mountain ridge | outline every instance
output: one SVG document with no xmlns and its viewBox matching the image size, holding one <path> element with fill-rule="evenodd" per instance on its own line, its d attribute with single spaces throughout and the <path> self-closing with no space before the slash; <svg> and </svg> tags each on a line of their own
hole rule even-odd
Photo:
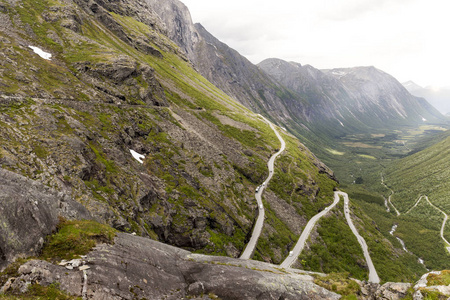
<svg viewBox="0 0 450 300">
<path fill-rule="evenodd" d="M 0 87 L 2 94 L 0 98 L 0 164 L 2 169 L 23 175 L 20 180 L 26 188 L 35 185 L 51 187 L 50 222 L 32 243 L 37 245 L 31 250 L 35 254 L 48 245 L 41 242 L 56 225 L 58 214 L 69 219 L 93 218 L 120 231 L 137 235 L 200 253 L 237 257 L 247 242 L 259 209 L 254 200 L 255 189 L 266 177 L 268 157 L 279 149 L 279 143 L 274 133 L 262 118 L 225 94 L 195 70 L 211 70 L 210 76 L 226 88 L 239 83 L 239 89 L 229 88 L 228 92 L 254 108 L 292 133 L 280 130 L 286 143 L 286 151 L 277 159 L 274 177 L 268 186 L 263 201 L 267 216 L 253 259 L 277 264 L 287 256 L 308 220 L 331 203 L 333 192 L 338 184 L 332 171 L 295 137 L 309 132 L 324 119 L 314 120 L 321 106 L 300 93 L 282 85 L 227 46 L 208 34 L 200 25 L 192 25 L 186 7 L 173 0 L 158 5 L 151 1 L 39 0 L 34 2 L 1 0 L 0 20 L 5 26 L 0 28 Z M 318 258 L 331 272 L 349 272 L 348 276 L 366 279 L 365 264 L 359 260 L 356 238 L 346 241 L 347 253 L 340 252 L 319 228 L 342 228 L 345 223 L 341 212 L 332 212 L 312 235 L 330 250 L 333 264 L 324 263 L 330 255 Z M 19 260 L 0 276 L 4 290 L 26 278 L 50 284 L 56 280 L 40 281 L 53 269 L 58 269 L 64 279 L 94 275 L 94 270 L 63 275 L 66 268 L 39 262 L 40 274 L 30 275 L 30 263 Z M 385 257 L 406 257 L 386 240 L 368 216 L 358 211 L 359 227 L 369 230 L 370 245 L 386 245 Z M 14 242 L 9 229 L 1 227 L 0 262 L 2 268 L 16 257 L 29 255 L 25 249 L 17 253 L 3 245 Z M 119 283 L 114 286 L 124 299 L 136 296 L 143 276 L 133 277 L 134 288 Z M 192 272 L 205 276 L 201 270 L 232 272 L 235 266 L 208 268 L 203 265 L 195 265 Z M 402 275 L 409 279 L 418 276 L 417 269 L 391 260 L 391 264 L 404 269 Z M 192 292 L 194 297 L 203 297 L 204 287 L 199 283 L 192 286 L 182 285 L 183 293 Z M 127 264 L 113 253 L 119 274 L 127 273 Z M 50 61 L 31 51 L 30 44 L 52 54 Z M 119 233 L 120 237 L 138 244 L 134 250 L 139 252 L 142 239 Z M 333 83 L 337 81 L 310 66 L 305 66 L 309 73 L 322 76 Z M 26 212 L 42 208 L 43 204 L 31 202 L 23 206 Z M 342 135 L 340 130 L 328 129 L 329 123 L 318 129 Z M 396 278 L 400 275 L 383 271 L 384 278 Z M 220 264 L 223 260 L 210 257 L 211 264 Z M 284 286 L 278 286 L 275 293 L 282 296 Z M 112 249 L 114 245 L 102 244 L 97 248 Z M 7 214 L 7 220 L 14 224 L 14 214 Z M 188 276 L 187 282 L 194 285 L 197 281 Z M 92 286 L 94 281 L 84 280 L 85 286 Z M 158 268 L 158 261 L 151 261 L 152 267 Z M 57 255 L 52 262 L 63 263 Z M 58 211 L 58 203 L 68 211 Z M 197 62 L 207 58 L 204 67 Z M 16 273 L 25 276 L 14 281 Z M 94 289 L 88 289 L 85 295 L 95 293 Z M 166 17 L 158 14 L 156 10 L 166 12 Z M 224 293 L 234 286 L 224 286 Z M 179 253 L 187 250 L 170 248 Z M 109 287 L 104 293 L 114 294 Z"/>
</svg>

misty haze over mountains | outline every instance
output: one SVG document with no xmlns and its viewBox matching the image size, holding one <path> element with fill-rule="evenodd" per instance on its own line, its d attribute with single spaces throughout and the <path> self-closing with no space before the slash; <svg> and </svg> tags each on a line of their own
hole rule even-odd
<svg viewBox="0 0 450 300">
<path fill-rule="evenodd" d="M 188 8 L 178 0 L 0 0 L 0 299 L 40 299 L 54 291 L 71 295 L 57 299 L 228 299 L 232 300 L 291 299 L 422 299 L 428 295 L 412 285 L 429 270 L 449 270 L 450 228 L 446 218 L 450 211 L 450 146 L 450 121 L 422 97 L 413 96 L 396 78 L 373 66 L 326 69 L 270 57 L 256 65 L 208 32 L 201 24 L 193 24 Z M 417 195 L 425 195 L 427 201 L 417 201 Z"/>
<path fill-rule="evenodd" d="M 361 132 L 368 128 L 383 128 L 390 124 L 419 124 L 426 120 L 431 121 L 443 118 L 441 114 L 424 100 L 413 96 L 394 78 L 388 74 L 373 67 L 359 67 L 346 69 L 318 70 L 312 66 L 289 62 L 278 59 L 267 59 L 256 66 L 235 50 L 220 41 L 199 24 L 193 24 L 188 8 L 179 1 L 172 0 L 161 3 L 155 0 L 148 0 L 167 26 L 170 37 L 185 51 L 200 73 L 219 88 L 238 101 L 254 111 L 269 115 L 283 124 L 290 124 L 296 131 L 301 132 L 306 128 L 314 131 L 323 126 L 328 134 L 334 135 L 345 132 L 357 131 Z"/>
<path fill-rule="evenodd" d="M 424 98 L 444 115 L 450 115 L 450 87 L 437 87 L 439 88 L 431 87 L 422 87 L 412 81 L 408 81 L 403 83 L 406 89 L 412 94 L 416 96 Z"/>
</svg>

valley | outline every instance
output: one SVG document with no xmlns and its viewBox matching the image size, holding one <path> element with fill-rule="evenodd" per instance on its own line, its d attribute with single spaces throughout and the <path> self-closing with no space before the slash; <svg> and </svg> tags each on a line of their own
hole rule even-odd
<svg viewBox="0 0 450 300">
<path fill-rule="evenodd" d="M 448 132 L 440 125 L 423 125 L 418 127 L 389 133 L 354 136 L 340 139 L 345 141 L 338 149 L 339 153 L 329 156 L 329 160 L 322 158 L 328 165 L 332 166 L 341 182 L 341 186 L 377 223 L 386 238 L 393 224 L 397 224 L 400 230 L 398 238 L 405 241 L 407 248 L 424 261 L 428 268 L 444 268 L 448 267 L 445 238 L 449 236 L 445 229 L 450 228 L 445 219 L 445 213 L 442 209 L 422 204 L 418 211 L 413 211 L 421 198 L 435 183 L 429 184 L 429 180 L 440 182 L 438 186 L 444 185 L 443 189 L 435 190 L 441 192 L 446 191 L 447 177 L 448 155 L 443 144 L 439 149 L 439 153 L 436 157 L 437 149 L 428 155 L 432 155 L 436 161 L 434 168 L 427 159 L 427 165 L 412 169 L 404 165 L 403 161 L 419 162 L 411 159 L 417 154 L 411 154 L 423 149 L 423 143 L 432 136 L 439 141 L 437 145 L 446 143 Z M 418 252 L 414 251 L 422 241 L 419 236 L 424 237 L 426 232 L 434 237 L 427 236 L 428 243 L 433 244 L 432 250 L 422 246 Z M 397 182 L 403 178 L 410 178 L 413 169 L 416 174 L 415 181 L 409 181 L 409 185 Z M 437 203 L 442 203 L 445 211 L 445 192 L 437 195 L 434 199 Z M 414 225 L 415 230 L 411 230 L 412 220 L 421 221 Z M 392 172 L 398 174 L 393 177 L 386 175 Z M 404 174 L 405 170 L 409 170 L 409 175 Z M 347 155 L 348 151 L 353 155 Z M 398 160 L 397 164 L 391 165 Z M 391 242 L 398 244 L 395 240 Z"/>
<path fill-rule="evenodd" d="M 450 122 L 425 100 L 411 95 L 394 77 L 372 66 L 321 70 L 308 65 L 271 58 L 255 65 L 212 35 L 201 24 L 193 24 L 188 8 L 178 0 L 85 0 L 0 0 L 0 299 L 136 299 L 384 299 L 409 297 L 422 291 L 412 285 L 429 270 L 442 270 L 443 278 L 450 267 L 450 170 Z"/>
</svg>

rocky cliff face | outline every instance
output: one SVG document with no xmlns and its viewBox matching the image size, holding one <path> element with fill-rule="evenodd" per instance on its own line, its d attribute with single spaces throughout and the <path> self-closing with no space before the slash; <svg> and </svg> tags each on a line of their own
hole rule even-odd
<svg viewBox="0 0 450 300">
<path fill-rule="evenodd" d="M 166 36 L 171 32 L 147 1 L 55 1 L 50 4 L 40 0 L 33 4 L 27 1 L 2 2 L 0 36 L 0 113 L 0 163 L 2 168 L 25 176 L 50 187 L 85 206 L 94 217 L 122 231 L 130 232 L 188 249 L 236 257 L 240 254 L 249 236 L 258 210 L 254 198 L 254 191 L 267 175 L 266 160 L 279 146 L 278 140 L 266 122 L 237 103 L 200 76 L 186 60 L 190 49 L 182 49 Z M 278 206 L 271 211 L 273 222 L 268 224 L 262 239 L 264 246 L 258 249 L 260 259 L 278 262 L 287 254 L 301 226 L 287 220 L 278 222 L 287 209 L 302 221 L 301 205 L 323 206 L 329 201 L 326 196 L 335 185 L 331 171 L 325 167 L 298 141 L 289 136 L 291 152 L 285 156 L 283 172 L 300 172 L 302 177 L 281 177 L 278 186 L 290 185 L 295 191 L 293 195 L 304 202 L 287 203 L 279 190 L 268 191 L 271 201 L 285 203 L 285 207 Z M 37 54 L 28 46 L 34 46 L 51 55 L 50 60 Z M 132 150 L 144 156 L 143 164 L 135 159 Z M 183 31 L 172 37 L 182 39 L 192 35 Z M 180 22 L 188 17 L 180 6 Z M 54 226 L 56 213 L 48 227 Z M 282 243 L 278 236 L 286 236 Z M 301 161 L 309 162 L 306 168 Z"/>
<path fill-rule="evenodd" d="M 282 97 L 289 98 L 293 96 L 282 86 L 268 76 L 235 50 L 229 47 L 210 34 L 201 24 L 194 24 L 201 39 L 195 46 L 195 51 L 194 62 L 200 73 L 226 93 L 253 111 L 263 113 L 280 121 L 291 118 L 288 109 L 283 102 Z"/>
<path fill-rule="evenodd" d="M 200 38 L 193 24 L 188 8 L 181 2 L 177 0 L 167 0 L 163 1 L 155 0 L 146 0 L 146 2 L 159 16 L 161 18 L 167 29 L 167 36 L 173 41 L 186 53 L 188 59 L 193 60 L 195 56 L 195 46 L 199 41 Z"/>
<path fill-rule="evenodd" d="M 340 296 L 314 284 L 312 276 L 294 272 L 279 272 L 275 266 L 263 263 L 226 258 L 216 261 L 207 256 L 199 255 L 147 239 L 125 234 L 118 234 L 113 245 L 101 244 L 88 254 L 84 260 L 82 271 L 77 268 L 69 270 L 63 266 L 54 265 L 44 261 L 32 260 L 21 266 L 18 271 L 21 277 L 9 281 L 3 290 L 15 291 L 26 290 L 26 286 L 37 281 L 43 285 L 47 285 L 58 282 L 61 289 L 72 295 L 92 299 L 218 299 L 339 299 Z"/>
<path fill-rule="evenodd" d="M 283 61 L 278 59 L 268 59 L 257 65 L 288 88 L 293 90 L 305 97 L 310 105 L 310 109 L 307 115 L 308 121 L 314 123 L 313 119 L 334 122 L 343 126 L 364 128 L 368 126 L 374 128 L 382 128 L 390 125 L 401 124 L 417 124 L 423 122 L 423 119 L 435 121 L 439 120 L 443 121 L 442 115 L 430 105 L 422 100 L 413 96 L 393 77 L 373 67 L 361 67 L 345 69 L 319 70 L 308 65 L 304 66 L 297 63 Z"/>
<path fill-rule="evenodd" d="M 35 256 L 39 253 L 44 243 L 45 238 L 55 230 L 60 217 L 71 219 L 88 219 L 92 218 L 86 208 L 63 193 L 59 193 L 40 183 L 6 170 L 0 168 L 0 270 L 19 257 Z"/>
</svg>

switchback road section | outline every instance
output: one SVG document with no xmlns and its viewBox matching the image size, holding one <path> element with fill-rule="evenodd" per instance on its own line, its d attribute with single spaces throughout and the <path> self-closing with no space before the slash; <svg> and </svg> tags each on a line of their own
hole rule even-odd
<svg viewBox="0 0 450 300">
<path fill-rule="evenodd" d="M 271 179 L 273 175 L 274 171 L 274 164 L 276 157 L 280 155 L 284 151 L 286 146 L 285 142 L 272 123 L 266 119 L 264 117 L 260 116 L 269 124 L 271 128 L 275 133 L 279 140 L 281 144 L 280 150 L 270 157 L 268 162 L 268 166 L 269 174 L 267 178 L 257 189 L 255 196 L 257 202 L 259 214 L 253 230 L 251 238 L 245 249 L 239 258 L 243 259 L 250 259 L 253 253 L 262 230 L 264 223 L 265 212 L 261 197 L 264 190 L 267 185 Z"/>
</svg>

